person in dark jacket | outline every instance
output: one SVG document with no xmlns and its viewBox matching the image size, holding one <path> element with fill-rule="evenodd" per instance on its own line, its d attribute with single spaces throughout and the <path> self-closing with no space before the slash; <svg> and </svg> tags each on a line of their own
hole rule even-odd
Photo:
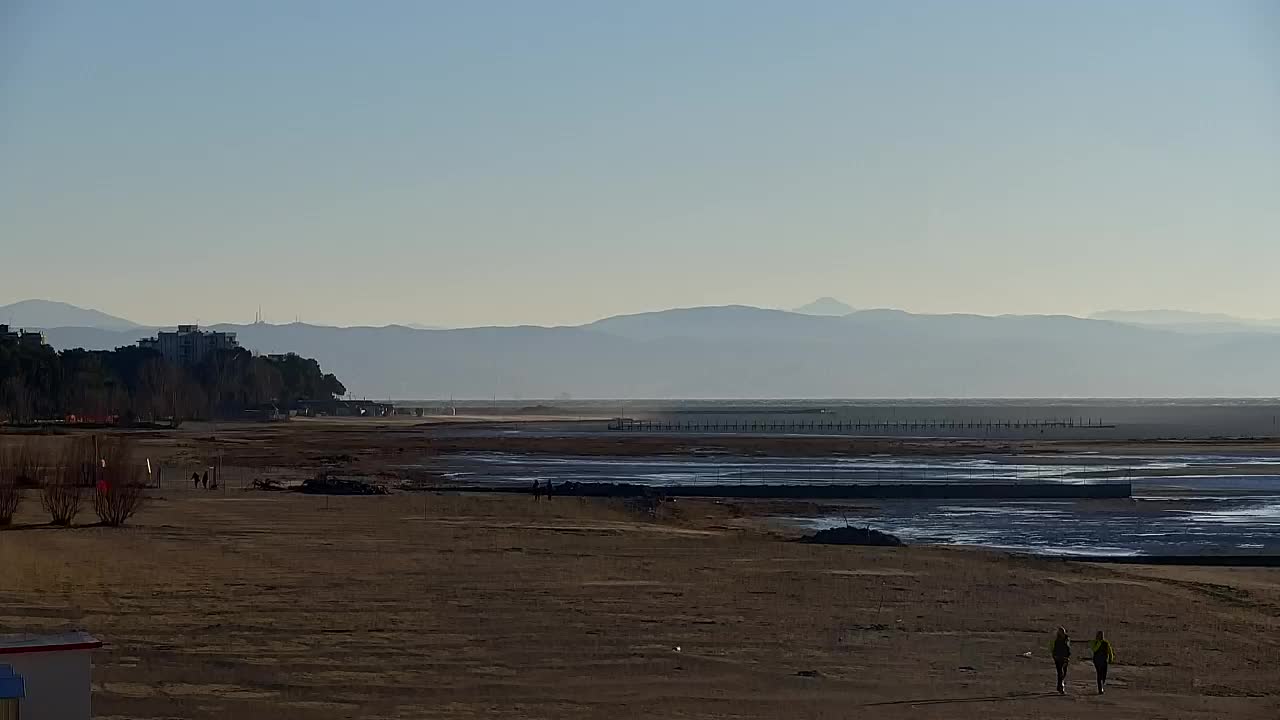
<svg viewBox="0 0 1280 720">
<path fill-rule="evenodd" d="M 1104 694 L 1109 665 L 1115 660 L 1115 654 L 1113 646 L 1105 637 L 1101 630 L 1096 633 L 1095 639 L 1089 643 L 1097 676 L 1097 682 L 1098 694 Z"/>
<path fill-rule="evenodd" d="M 1059 694 L 1065 694 L 1067 671 L 1071 655 L 1070 639 L 1064 627 L 1059 627 L 1049 647 L 1054 660 L 1057 674 L 1057 690 Z"/>
</svg>

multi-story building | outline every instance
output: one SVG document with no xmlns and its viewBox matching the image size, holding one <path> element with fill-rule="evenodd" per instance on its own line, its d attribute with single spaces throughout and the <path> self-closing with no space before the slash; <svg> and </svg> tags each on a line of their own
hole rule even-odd
<svg viewBox="0 0 1280 720">
<path fill-rule="evenodd" d="M 45 337 L 44 333 L 39 331 L 17 330 L 12 330 L 8 324 L 0 324 L 0 343 L 20 344 L 25 347 L 42 347 L 45 343 Z"/>
<path fill-rule="evenodd" d="M 140 347 L 154 350 L 160 353 L 167 362 L 181 366 L 192 366 L 200 363 L 211 353 L 222 350 L 231 350 L 240 348 L 234 333 L 200 330 L 198 325 L 179 325 L 175 332 L 162 331 L 152 338 L 145 338 L 138 341 Z"/>
<path fill-rule="evenodd" d="M 19 343 L 26 347 L 40 347 L 45 345 L 46 341 L 44 333 L 40 331 L 33 331 L 21 330 Z"/>
</svg>

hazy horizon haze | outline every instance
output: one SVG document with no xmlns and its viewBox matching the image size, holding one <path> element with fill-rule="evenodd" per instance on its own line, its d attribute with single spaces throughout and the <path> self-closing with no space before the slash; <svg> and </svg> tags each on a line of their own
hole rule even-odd
<svg viewBox="0 0 1280 720">
<path fill-rule="evenodd" d="M 223 3 L 207 6 L 135 1 L 11 3 L 0 9 L 0 223 L 6 267 L 2 304 L 33 297 L 62 300 L 147 324 L 249 322 L 260 305 L 269 320 L 334 324 L 567 325 L 668 307 L 738 304 L 791 309 L 827 294 L 858 308 L 893 307 L 910 311 L 1085 315 L 1104 310 L 1174 308 L 1280 318 L 1273 280 L 1280 248 L 1280 9 L 1268 2 L 1015 3 L 647 3 L 638 7 L 558 2 L 537 5 L 405 3 Z"/>
<path fill-rule="evenodd" d="M 402 327 L 417 330 L 435 330 L 537 327 L 546 329 L 585 327 L 618 318 L 652 315 L 669 315 L 674 313 L 739 309 L 818 317 L 831 317 L 859 313 L 902 313 L 921 317 L 1038 318 L 1064 317 L 1086 320 L 1098 320 L 1156 328 L 1198 331 L 1211 330 L 1215 324 L 1227 331 L 1251 332 L 1271 328 L 1280 329 L 1280 318 L 1238 316 L 1168 308 L 1112 309 L 1079 315 L 1067 313 L 998 313 L 990 314 L 955 312 L 915 313 L 899 308 L 880 306 L 852 308 L 832 297 L 826 296 L 793 308 L 773 308 L 747 303 L 701 306 L 656 307 L 594 318 L 585 322 L 568 324 L 506 323 L 469 325 L 421 323 L 413 321 L 394 321 L 367 323 L 341 324 L 315 318 L 274 318 L 259 309 L 252 318 L 190 318 L 158 323 L 138 322 L 132 318 L 93 307 L 84 307 L 48 298 L 26 298 L 12 302 L 0 302 L 0 322 L 18 328 L 95 328 L 111 330 L 169 328 L 192 323 L 205 327 L 225 325 L 234 326 L 257 324 L 272 326 L 303 324 L 317 327 L 352 328 Z M 826 306 L 828 302 L 843 306 L 840 312 Z M 51 316 L 52 322 L 32 319 Z"/>
</svg>

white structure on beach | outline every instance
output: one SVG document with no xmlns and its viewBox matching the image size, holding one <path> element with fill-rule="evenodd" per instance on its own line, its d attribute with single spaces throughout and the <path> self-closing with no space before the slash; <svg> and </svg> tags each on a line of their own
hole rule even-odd
<svg viewBox="0 0 1280 720">
<path fill-rule="evenodd" d="M 13 716 L 21 720 L 87 720 L 91 719 L 91 652 L 103 645 L 100 641 L 83 631 L 56 635 L 0 635 L 0 697 L 0 718 L 10 718 L 6 713 L 16 707 L 17 711 Z"/>
</svg>

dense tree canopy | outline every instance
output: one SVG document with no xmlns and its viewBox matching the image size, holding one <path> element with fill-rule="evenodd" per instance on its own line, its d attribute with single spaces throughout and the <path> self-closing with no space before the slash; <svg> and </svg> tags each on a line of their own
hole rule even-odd
<svg viewBox="0 0 1280 720">
<path fill-rule="evenodd" d="M 316 360 L 291 354 L 280 356 L 256 356 L 244 349 L 214 352 L 197 366 L 183 368 L 167 363 L 157 351 L 136 347 L 124 347 L 111 351 L 66 350 L 58 353 L 47 347 L 0 342 L 0 418 L 16 422 L 71 416 L 99 418 L 115 415 L 140 420 L 234 417 L 246 410 L 272 404 L 284 409 L 301 400 L 319 400 L 344 395 L 347 390 L 333 374 L 324 374 Z"/>
</svg>

